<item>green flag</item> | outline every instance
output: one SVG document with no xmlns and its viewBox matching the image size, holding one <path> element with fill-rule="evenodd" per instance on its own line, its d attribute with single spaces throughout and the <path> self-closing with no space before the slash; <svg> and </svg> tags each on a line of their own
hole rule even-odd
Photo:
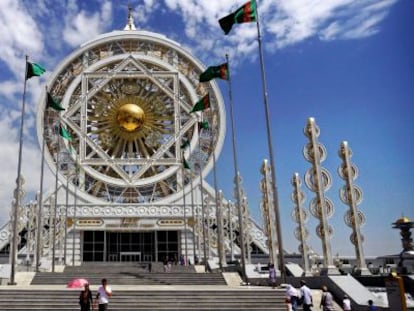
<svg viewBox="0 0 414 311">
<path fill-rule="evenodd" d="M 190 146 L 190 142 L 191 141 L 187 140 L 185 142 L 181 144 L 181 149 L 184 149 Z"/>
<path fill-rule="evenodd" d="M 70 134 L 65 128 L 60 125 L 59 133 L 63 138 L 69 140 L 67 141 L 71 141 L 72 139 L 71 135 Z"/>
<path fill-rule="evenodd" d="M 183 156 L 183 167 L 186 169 L 191 169 L 190 165 L 189 164 Z"/>
<path fill-rule="evenodd" d="M 201 111 L 206 109 L 210 107 L 210 100 L 209 93 L 203 97 L 195 104 L 190 112 L 190 113 L 198 111 Z"/>
<path fill-rule="evenodd" d="M 200 121 L 202 122 L 198 122 L 198 127 L 199 131 L 201 129 L 209 129 L 210 127 L 209 123 L 207 122 L 209 121 Z"/>
<path fill-rule="evenodd" d="M 26 80 L 27 80 L 34 76 L 41 76 L 46 70 L 41 66 L 35 63 L 27 62 Z"/>
<path fill-rule="evenodd" d="M 220 19 L 219 22 L 220 26 L 223 30 L 226 35 L 231 31 L 233 25 L 236 24 L 252 22 L 256 21 L 257 14 L 256 11 L 256 4 L 255 0 L 251 0 L 238 9 L 232 13 Z"/>
<path fill-rule="evenodd" d="M 227 62 L 217 66 L 211 66 L 207 68 L 207 70 L 202 73 L 199 78 L 199 82 L 207 82 L 215 78 L 219 78 L 221 79 L 228 80 L 229 78 L 228 66 Z"/>
<path fill-rule="evenodd" d="M 62 107 L 61 107 L 60 103 L 53 98 L 49 92 L 47 92 L 47 103 L 46 107 L 48 108 L 52 108 L 57 111 L 61 111 L 66 110 Z"/>
</svg>

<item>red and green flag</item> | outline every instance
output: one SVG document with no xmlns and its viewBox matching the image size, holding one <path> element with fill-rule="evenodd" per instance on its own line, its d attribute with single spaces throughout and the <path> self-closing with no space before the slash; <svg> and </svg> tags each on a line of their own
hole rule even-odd
<svg viewBox="0 0 414 311">
<path fill-rule="evenodd" d="M 209 129 L 210 127 L 209 123 L 207 122 L 209 121 L 200 121 L 202 122 L 198 122 L 198 128 L 199 130 L 204 129 Z"/>
<path fill-rule="evenodd" d="M 233 25 L 236 24 L 252 22 L 256 21 L 257 19 L 256 0 L 251 0 L 238 9 L 232 13 L 220 19 L 219 22 L 220 26 L 223 30 L 226 35 L 231 31 Z"/>
<path fill-rule="evenodd" d="M 38 64 L 29 62 L 27 62 L 26 69 L 27 67 L 26 74 L 26 80 L 27 80 L 34 76 L 40 76 L 46 71 L 43 67 Z"/>
<path fill-rule="evenodd" d="M 228 66 L 227 62 L 217 66 L 211 66 L 207 68 L 204 72 L 200 74 L 199 81 L 200 82 L 207 82 L 215 78 L 219 78 L 221 79 L 228 80 L 229 78 Z"/>
<path fill-rule="evenodd" d="M 190 113 L 198 111 L 202 111 L 210 107 L 210 97 L 208 92 L 207 94 L 198 101 L 193 107 L 190 112 Z"/>
<path fill-rule="evenodd" d="M 72 139 L 71 135 L 70 134 L 67 129 L 66 129 L 61 125 L 60 124 L 59 133 L 64 139 L 65 139 L 69 141 L 73 140 Z"/>
<path fill-rule="evenodd" d="M 57 111 L 63 111 L 65 110 L 60 104 L 57 100 L 56 101 L 48 91 L 47 93 L 47 108 L 52 108 Z"/>
</svg>

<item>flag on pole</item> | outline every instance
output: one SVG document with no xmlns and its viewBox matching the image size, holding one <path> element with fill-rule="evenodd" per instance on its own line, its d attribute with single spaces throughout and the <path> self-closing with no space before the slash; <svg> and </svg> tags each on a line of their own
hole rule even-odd
<svg viewBox="0 0 414 311">
<path fill-rule="evenodd" d="M 183 167 L 186 169 L 191 169 L 190 165 L 189 164 L 183 156 Z"/>
<path fill-rule="evenodd" d="M 209 123 L 207 122 L 209 121 L 200 121 L 202 122 L 198 122 L 198 127 L 199 131 L 201 129 L 209 129 L 210 127 Z"/>
<path fill-rule="evenodd" d="M 47 93 L 47 103 L 46 107 L 48 108 L 52 108 L 57 111 L 63 111 L 65 110 L 60 104 L 57 100 L 56 101 L 48 91 Z"/>
<path fill-rule="evenodd" d="M 59 133 L 63 138 L 69 140 L 67 141 L 71 141 L 72 139 L 72 138 L 69 132 L 63 127 L 62 126 L 61 124 L 60 126 Z"/>
<path fill-rule="evenodd" d="M 202 111 L 210 107 L 210 100 L 209 93 L 208 93 L 203 97 L 195 104 L 190 112 L 190 113 L 198 111 Z"/>
<path fill-rule="evenodd" d="M 228 80 L 229 78 L 228 66 L 227 62 L 217 66 L 211 66 L 207 68 L 204 72 L 200 74 L 199 81 L 200 82 L 207 82 L 215 78 L 219 78 L 221 79 Z"/>
<path fill-rule="evenodd" d="M 26 79 L 27 80 L 34 76 L 40 76 L 46 71 L 43 67 L 38 64 L 29 62 L 27 62 Z"/>
<path fill-rule="evenodd" d="M 220 26 L 223 30 L 226 36 L 231 30 L 233 25 L 236 24 L 252 22 L 256 21 L 257 17 L 256 4 L 256 0 L 251 0 L 238 9 L 232 13 L 220 19 L 219 22 Z"/>
</svg>

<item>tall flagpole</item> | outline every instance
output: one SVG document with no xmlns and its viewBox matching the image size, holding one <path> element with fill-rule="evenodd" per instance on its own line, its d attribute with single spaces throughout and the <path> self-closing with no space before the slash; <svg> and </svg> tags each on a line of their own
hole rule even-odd
<svg viewBox="0 0 414 311">
<path fill-rule="evenodd" d="M 67 221 L 68 213 L 69 195 L 69 176 L 68 167 L 67 167 L 66 186 L 66 196 L 65 201 L 66 205 L 65 212 L 65 217 L 64 234 L 65 238 L 64 243 L 64 265 L 66 265 L 67 259 L 67 236 L 68 232 Z"/>
<path fill-rule="evenodd" d="M 194 194 L 193 179 L 193 175 L 192 173 L 190 177 L 191 179 L 191 204 L 192 208 L 191 208 L 193 223 L 192 221 L 193 240 L 193 263 L 195 266 L 196 262 L 196 235 L 195 228 L 196 228 L 195 224 L 196 220 L 194 208 Z M 199 238 L 197 232 L 197 239 Z M 198 245 L 197 248 L 198 250 Z"/>
<path fill-rule="evenodd" d="M 79 175 L 78 164 L 78 154 L 76 151 L 75 171 L 76 175 L 76 184 L 74 184 L 74 209 L 72 221 L 73 225 L 72 232 L 72 266 L 76 265 L 75 264 L 75 243 L 76 223 L 77 219 L 76 221 L 77 213 L 76 215 L 77 205 L 77 189 L 80 185 Z"/>
<path fill-rule="evenodd" d="M 278 198 L 277 186 L 275 170 L 275 162 L 273 152 L 271 132 L 269 111 L 268 104 L 268 95 L 267 88 L 264 65 L 264 60 L 262 47 L 260 27 L 259 22 L 259 18 L 257 6 L 257 1 L 255 0 L 256 4 L 256 21 L 258 36 L 258 43 L 260 59 L 261 75 L 263 91 L 264 101 L 264 105 L 266 120 L 267 138 L 271 170 L 272 182 L 273 200 L 275 217 L 276 225 L 276 230 L 278 241 L 279 269 L 281 273 L 281 279 L 284 284 L 286 281 L 285 264 L 284 259 L 282 238 L 280 216 Z"/>
<path fill-rule="evenodd" d="M 205 207 L 203 195 L 203 185 L 202 168 L 203 168 L 201 156 L 201 143 L 200 130 L 199 133 L 198 144 L 200 157 L 199 160 L 199 170 L 200 186 L 201 206 L 202 210 L 201 211 L 202 215 L 201 219 L 203 235 L 203 250 L 204 264 L 205 272 L 209 271 L 208 270 L 207 253 L 206 228 L 205 219 L 206 221 L 205 211 Z M 209 248 L 210 246 L 210 240 L 209 242 Z M 208 223 L 208 218 L 207 220 L 207 225 Z"/>
<path fill-rule="evenodd" d="M 17 251 L 18 245 L 17 246 L 18 241 L 17 237 L 18 233 L 18 210 L 22 203 L 22 184 L 21 173 L 22 159 L 23 137 L 24 122 L 25 110 L 25 104 L 26 88 L 28 65 L 28 55 L 26 55 L 26 66 L 24 82 L 24 87 L 22 99 L 21 121 L 20 130 L 19 145 L 18 164 L 16 184 L 17 184 L 16 191 L 16 199 L 13 214 L 13 229 L 11 251 L 11 271 L 10 276 L 9 285 L 16 285 L 15 278 L 15 271 Z"/>
<path fill-rule="evenodd" d="M 229 100 L 230 110 L 230 115 L 232 131 L 232 142 L 233 152 L 234 172 L 236 187 L 236 201 L 238 213 L 239 231 L 241 257 L 242 271 L 242 277 L 244 282 L 248 283 L 246 271 L 245 250 L 244 232 L 241 202 L 240 185 L 238 175 L 239 170 L 238 168 L 238 164 L 236 150 L 235 127 L 234 113 L 232 92 L 231 77 L 230 70 L 228 69 Z M 226 55 L 226 59 L 228 67 L 230 69 L 229 58 L 228 53 Z"/>
<path fill-rule="evenodd" d="M 218 192 L 217 181 L 216 164 L 216 160 L 215 151 L 213 147 L 213 175 L 215 194 L 216 214 L 217 235 L 217 252 L 219 259 L 219 267 L 221 271 L 223 270 L 223 266 L 222 257 L 223 259 L 221 245 L 223 242 L 221 238 L 221 232 L 222 230 L 220 212 L 219 207 Z"/>
<path fill-rule="evenodd" d="M 38 233 L 36 239 L 36 272 L 39 272 L 40 265 L 41 247 L 41 241 L 43 225 L 42 213 L 43 205 L 43 192 L 44 170 L 44 160 L 46 143 L 45 138 L 44 126 L 43 125 L 42 134 L 42 139 L 43 137 L 42 146 L 41 166 L 40 185 L 40 192 L 38 198 L 38 216 L 37 231 Z M 46 89 L 46 97 L 47 95 L 47 87 Z"/>
<path fill-rule="evenodd" d="M 56 238 L 56 234 L 57 216 L 58 190 L 58 177 L 60 162 L 59 158 L 60 146 L 60 132 L 59 134 L 61 124 L 60 123 L 60 114 L 58 120 L 59 125 L 58 136 L 58 149 L 56 153 L 56 164 L 55 183 L 55 187 L 54 208 L 53 228 L 52 249 L 52 272 L 55 272 L 55 258 Z"/>
<path fill-rule="evenodd" d="M 187 265 L 188 257 L 187 226 L 186 204 L 186 200 L 185 195 L 186 197 L 185 188 L 185 175 L 184 160 L 185 162 L 184 154 L 183 150 L 180 150 L 182 160 L 181 161 L 181 168 L 182 182 L 183 204 L 183 209 L 184 231 L 184 244 L 185 250 L 184 254 L 185 258 L 184 262 L 186 266 Z M 175 118 L 178 123 L 179 136 L 180 148 L 181 149 L 182 140 L 183 136 L 181 126 L 181 107 L 180 105 L 178 106 L 179 112 L 178 120 Z M 180 257 L 182 254 L 181 252 Z"/>
<path fill-rule="evenodd" d="M 183 200 L 183 208 L 184 226 L 184 236 L 185 242 L 184 240 L 185 246 L 185 264 L 187 263 L 188 257 L 188 253 L 187 234 L 187 226 L 186 207 L 185 188 L 184 189 L 185 181 L 184 174 L 185 169 L 184 169 L 183 165 L 181 165 L 182 181 Z M 182 152 L 182 156 L 184 160 L 184 156 Z"/>
</svg>

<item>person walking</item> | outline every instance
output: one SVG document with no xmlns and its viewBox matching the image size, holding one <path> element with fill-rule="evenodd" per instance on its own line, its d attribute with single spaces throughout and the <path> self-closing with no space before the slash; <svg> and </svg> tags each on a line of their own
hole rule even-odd
<svg viewBox="0 0 414 311">
<path fill-rule="evenodd" d="M 373 300 L 369 299 L 371 300 L 368 300 L 368 311 L 377 311 L 377 309 L 375 305 L 373 304 Z"/>
<path fill-rule="evenodd" d="M 321 307 L 323 311 L 334 311 L 335 309 L 333 302 L 333 297 L 331 293 L 328 290 L 327 286 L 322 286 L 322 294 L 320 306 Z"/>
<path fill-rule="evenodd" d="M 113 296 L 112 295 L 112 291 L 111 288 L 107 285 L 107 281 L 104 277 L 101 282 L 102 285 L 99 286 L 96 297 L 98 301 L 98 310 L 100 311 L 104 311 L 108 310 L 109 297 Z"/>
<path fill-rule="evenodd" d="M 312 293 L 309 287 L 306 286 L 306 282 L 303 280 L 301 280 L 300 283 L 301 287 L 300 288 L 300 292 L 301 296 L 300 301 L 302 302 L 303 306 L 303 311 L 311 311 L 311 307 L 313 306 L 313 302 Z"/>
<path fill-rule="evenodd" d="M 269 270 L 269 284 L 273 287 L 271 288 L 275 288 L 276 284 L 276 271 L 274 267 L 274 264 L 269 264 L 268 267 L 269 267 L 268 272 Z"/>
<path fill-rule="evenodd" d="M 346 295 L 344 295 L 342 303 L 342 307 L 344 311 L 349 311 L 353 310 L 351 308 L 351 302 L 348 296 Z"/>
<path fill-rule="evenodd" d="M 85 282 L 84 286 L 84 290 L 81 291 L 79 297 L 79 302 L 81 309 L 79 310 L 84 311 L 90 311 L 91 307 L 92 304 L 93 306 L 93 302 L 92 293 L 89 288 L 89 284 Z"/>
<path fill-rule="evenodd" d="M 297 311 L 298 311 L 298 292 L 296 288 L 289 284 L 287 287 L 286 294 L 286 302 L 288 305 L 288 310 Z"/>
</svg>

